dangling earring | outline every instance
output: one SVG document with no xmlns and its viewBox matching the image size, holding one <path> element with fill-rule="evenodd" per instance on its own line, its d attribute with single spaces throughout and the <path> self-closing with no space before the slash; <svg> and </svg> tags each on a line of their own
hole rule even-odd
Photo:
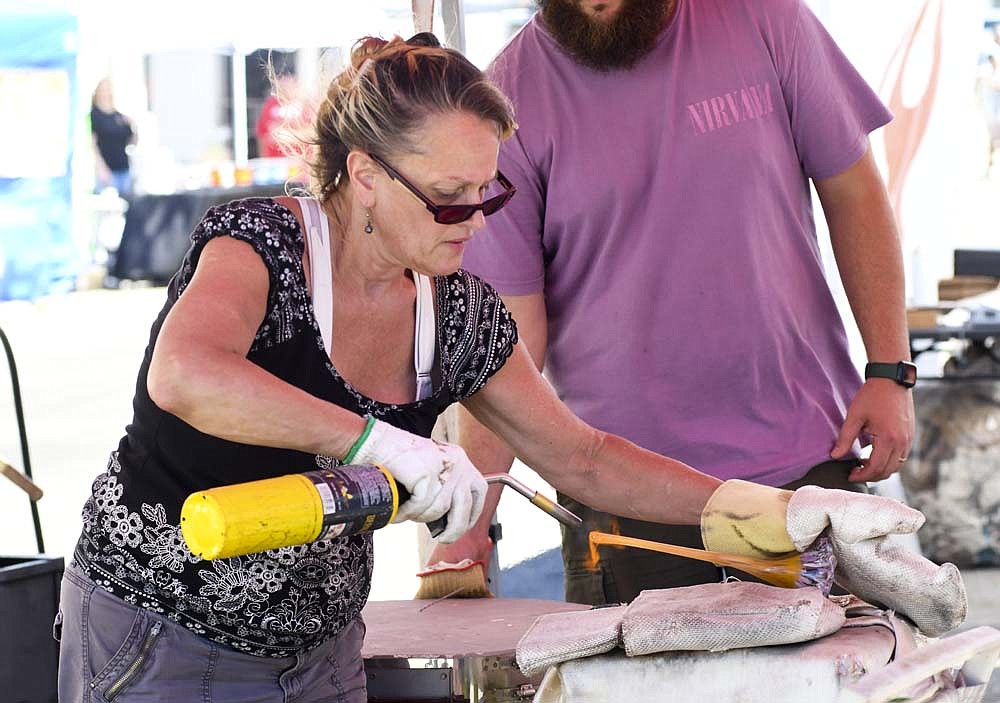
<svg viewBox="0 0 1000 703">
<path fill-rule="evenodd" d="M 374 228 L 372 222 L 371 213 L 370 209 L 365 211 L 366 221 L 363 230 L 365 234 L 370 235 L 374 233 Z"/>
</svg>

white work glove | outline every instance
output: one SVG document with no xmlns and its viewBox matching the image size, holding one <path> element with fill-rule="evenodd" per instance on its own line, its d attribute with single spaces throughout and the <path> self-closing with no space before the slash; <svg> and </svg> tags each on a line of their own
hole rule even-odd
<svg viewBox="0 0 1000 703">
<path fill-rule="evenodd" d="M 379 464 L 407 489 L 411 497 L 399 507 L 394 523 L 409 520 L 427 523 L 446 515 L 447 527 L 438 537 L 439 542 L 453 543 L 477 521 L 483 509 L 487 488 L 485 480 L 460 447 L 424 438 L 376 420 L 367 437 L 351 459 L 352 464 Z"/>
<path fill-rule="evenodd" d="M 897 501 L 888 498 L 805 485 L 795 491 L 788 502 L 786 529 L 796 549 L 803 551 L 827 528 L 838 562 L 836 581 L 850 592 L 867 601 L 887 606 L 908 617 L 928 636 L 940 636 L 960 625 L 967 615 L 967 597 L 959 570 L 952 564 L 937 565 L 927 559 L 904 548 L 891 535 L 914 533 L 925 522 L 923 514 Z"/>
</svg>

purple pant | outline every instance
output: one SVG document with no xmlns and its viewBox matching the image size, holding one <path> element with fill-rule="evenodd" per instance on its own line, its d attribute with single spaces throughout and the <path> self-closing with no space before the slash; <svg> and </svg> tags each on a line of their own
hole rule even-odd
<svg viewBox="0 0 1000 703">
<path fill-rule="evenodd" d="M 367 700 L 361 649 L 366 627 L 359 617 L 339 635 L 305 654 L 281 658 L 256 657 L 222 647 L 155 613 L 131 605 L 94 584 L 79 570 L 68 566 L 62 582 L 60 612 L 55 631 L 61 642 L 58 691 L 60 703 L 132 703 L 136 702 L 191 703 L 359 703 Z"/>
</svg>

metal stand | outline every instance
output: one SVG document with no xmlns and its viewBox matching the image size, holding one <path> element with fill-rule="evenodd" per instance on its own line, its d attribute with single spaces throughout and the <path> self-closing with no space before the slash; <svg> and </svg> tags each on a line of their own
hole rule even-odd
<svg viewBox="0 0 1000 703">
<path fill-rule="evenodd" d="M 13 353 L 6 335 L 0 327 L 0 342 L 2 342 L 7 359 L 11 376 L 12 388 L 15 410 L 19 433 L 22 458 L 23 470 L 26 476 L 32 480 L 32 475 L 25 424 L 18 377 Z M 35 534 L 38 553 L 42 555 L 45 551 L 38 510 L 36 503 L 29 499 Z"/>
</svg>

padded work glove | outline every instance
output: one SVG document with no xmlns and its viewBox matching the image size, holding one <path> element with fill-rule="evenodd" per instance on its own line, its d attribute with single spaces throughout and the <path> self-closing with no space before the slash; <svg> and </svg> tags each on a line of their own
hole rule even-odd
<svg viewBox="0 0 1000 703">
<path fill-rule="evenodd" d="M 967 599 L 959 570 L 952 564 L 938 565 L 894 542 L 891 535 L 913 533 L 924 523 L 924 517 L 920 512 L 889 498 L 809 486 L 791 492 L 732 479 L 719 487 L 707 503 L 702 515 L 702 536 L 706 547 L 711 550 L 757 557 L 771 557 L 794 550 L 803 551 L 826 529 L 837 558 L 836 582 L 849 591 L 868 602 L 884 605 L 908 617 L 928 636 L 938 636 L 955 628 L 964 620 L 967 612 Z"/>
<path fill-rule="evenodd" d="M 439 541 L 447 543 L 455 541 L 475 523 L 483 509 L 487 488 L 485 480 L 460 447 L 427 439 L 394 427 L 376 419 L 359 447 L 347 457 L 350 463 L 381 465 L 410 492 L 410 498 L 400 506 L 394 522 L 409 520 L 427 523 L 447 515 L 447 528 L 438 537 Z"/>
<path fill-rule="evenodd" d="M 773 558 L 786 555 L 797 550 L 786 530 L 786 515 L 788 503 L 792 496 L 793 492 L 739 480 L 728 480 L 718 487 L 707 502 L 701 516 L 701 529 L 703 542 L 708 550 L 760 558 Z"/>
</svg>

